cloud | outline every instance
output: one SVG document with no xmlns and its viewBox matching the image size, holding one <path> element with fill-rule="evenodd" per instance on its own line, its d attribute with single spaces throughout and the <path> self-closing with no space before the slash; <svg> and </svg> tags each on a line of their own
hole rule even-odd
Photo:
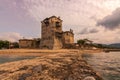
<svg viewBox="0 0 120 80">
<path fill-rule="evenodd" d="M 79 34 L 87 34 L 98 33 L 99 31 L 99 30 L 94 28 L 92 29 L 85 28 L 82 30 L 81 31 Z"/>
<path fill-rule="evenodd" d="M 89 33 L 96 33 L 100 31 L 98 30 L 94 28 L 94 29 L 89 30 Z"/>
<path fill-rule="evenodd" d="M 17 41 L 23 37 L 18 33 L 14 32 L 7 32 L 5 33 L 0 33 L 0 40 L 7 40 L 13 42 Z"/>
<path fill-rule="evenodd" d="M 101 5 L 102 7 L 101 3 L 105 0 L 100 0 L 100 2 L 97 0 L 92 1 L 88 0 L 23 0 L 24 2 L 24 7 L 26 10 L 28 15 L 36 20 L 40 22 L 42 20 L 47 17 L 49 17 L 53 15 L 60 16 L 61 16 L 65 23 L 66 24 L 72 25 L 81 24 L 79 23 L 83 24 L 85 22 L 89 24 L 89 17 L 94 15 L 98 16 L 96 15 L 100 16 L 104 13 L 102 12 L 106 13 L 108 11 L 104 12 L 106 10 L 102 10 L 104 9 L 99 6 Z M 95 11 L 91 11 L 91 7 L 93 10 Z M 94 3 L 95 1 L 96 3 L 96 4 Z"/>
<path fill-rule="evenodd" d="M 120 8 L 117 8 L 116 10 L 112 12 L 112 14 L 107 16 L 102 19 L 97 21 L 97 26 L 101 26 L 100 25 L 106 28 L 106 29 L 113 30 L 119 28 L 120 28 Z"/>
<path fill-rule="evenodd" d="M 78 34 L 76 35 L 76 40 L 78 40 L 78 39 L 84 39 L 85 38 L 89 39 L 89 40 L 92 40 L 94 43 L 103 43 L 103 44 L 110 44 L 110 43 L 119 43 L 120 41 L 119 33 L 116 33 L 118 30 L 116 31 L 115 29 L 114 31 L 108 30 L 106 31 L 104 30 L 104 27 L 103 30 L 98 29 L 100 31 L 94 34 L 89 34 L 87 33 L 87 34 Z M 105 31 L 105 32 L 104 31 Z"/>
<path fill-rule="evenodd" d="M 85 28 L 82 30 L 81 31 L 79 34 L 88 34 L 88 32 L 87 28 Z"/>
</svg>

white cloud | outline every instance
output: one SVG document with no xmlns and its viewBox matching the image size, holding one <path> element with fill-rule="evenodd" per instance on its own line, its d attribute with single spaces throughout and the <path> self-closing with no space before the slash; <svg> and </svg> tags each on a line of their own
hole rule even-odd
<svg viewBox="0 0 120 80">
<path fill-rule="evenodd" d="M 98 43 L 105 43 L 103 44 L 108 43 L 106 44 L 115 43 L 119 43 L 120 41 L 119 33 L 118 33 L 120 30 L 116 30 L 112 31 L 106 30 L 102 27 L 96 29 L 100 30 L 99 31 L 99 32 L 94 34 L 90 33 L 88 34 L 84 34 L 80 35 L 82 34 L 76 35 L 77 36 L 76 39 L 83 38 L 81 39 L 87 38 L 91 40 L 93 40 L 93 42 Z"/>
<path fill-rule="evenodd" d="M 13 42 L 17 41 L 23 37 L 18 33 L 14 32 L 7 32 L 5 33 L 0 33 L 0 40 L 7 40 Z"/>
<path fill-rule="evenodd" d="M 66 23 L 64 24 L 71 24 L 72 21 L 72 24 L 77 24 L 81 22 L 81 23 L 86 20 L 87 20 L 86 18 L 90 17 L 92 15 L 98 15 L 102 14 L 97 12 L 99 12 L 99 9 L 101 12 L 100 8 L 96 6 L 98 5 L 93 5 L 93 4 L 88 1 L 90 0 L 83 1 L 85 0 L 24 0 L 25 7 L 28 12 L 28 14 L 34 18 L 38 21 L 39 21 L 47 17 L 54 15 L 61 16 L 64 20 Z M 93 11 L 91 11 L 91 9 L 96 10 L 95 12 Z M 97 2 L 97 3 L 101 4 L 98 2 Z"/>
</svg>

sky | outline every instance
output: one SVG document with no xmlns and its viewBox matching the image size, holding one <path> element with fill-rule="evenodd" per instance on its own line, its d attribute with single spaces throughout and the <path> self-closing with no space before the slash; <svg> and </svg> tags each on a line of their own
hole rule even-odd
<svg viewBox="0 0 120 80">
<path fill-rule="evenodd" d="M 70 30 L 68 29 L 73 29 L 75 38 L 75 43 L 78 39 L 82 39 L 86 38 L 91 40 L 96 43 L 110 44 L 111 43 L 120 43 L 120 35 L 119 37 L 120 31 L 120 0 L 0 0 L 0 39 L 5 40 L 13 41 L 17 41 L 22 38 L 40 38 L 41 36 L 41 21 L 48 17 L 55 15 L 56 16 L 60 16 L 60 17 L 63 21 L 63 31 Z"/>
</svg>

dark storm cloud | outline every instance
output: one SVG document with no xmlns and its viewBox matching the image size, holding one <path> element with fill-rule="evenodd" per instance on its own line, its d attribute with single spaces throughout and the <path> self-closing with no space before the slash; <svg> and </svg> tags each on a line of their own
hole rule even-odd
<svg viewBox="0 0 120 80">
<path fill-rule="evenodd" d="M 118 8 L 114 11 L 113 12 L 112 14 L 105 17 L 101 20 L 98 20 L 97 22 L 97 26 L 101 26 L 100 25 L 106 28 L 107 29 L 113 30 L 119 28 L 120 26 L 119 27 L 120 23 L 120 8 Z"/>
<path fill-rule="evenodd" d="M 89 29 L 89 33 L 96 33 L 100 31 L 96 29 L 91 29 L 90 31 Z"/>
<path fill-rule="evenodd" d="M 83 28 L 85 29 L 81 30 L 79 34 L 88 34 L 88 29 L 87 28 Z"/>
<path fill-rule="evenodd" d="M 99 32 L 100 31 L 94 28 L 92 29 L 85 28 L 82 30 L 81 31 L 79 34 L 90 34 Z"/>
</svg>

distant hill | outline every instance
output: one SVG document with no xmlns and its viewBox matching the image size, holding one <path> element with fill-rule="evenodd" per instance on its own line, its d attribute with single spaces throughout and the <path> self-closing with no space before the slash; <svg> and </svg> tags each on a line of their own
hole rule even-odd
<svg viewBox="0 0 120 80">
<path fill-rule="evenodd" d="M 95 46 L 99 48 L 111 48 L 120 49 L 120 43 L 107 44 L 95 43 L 94 42 L 94 46 Z"/>
<path fill-rule="evenodd" d="M 115 44 L 110 44 L 107 46 L 115 48 L 120 48 L 120 43 L 113 43 Z"/>
</svg>

